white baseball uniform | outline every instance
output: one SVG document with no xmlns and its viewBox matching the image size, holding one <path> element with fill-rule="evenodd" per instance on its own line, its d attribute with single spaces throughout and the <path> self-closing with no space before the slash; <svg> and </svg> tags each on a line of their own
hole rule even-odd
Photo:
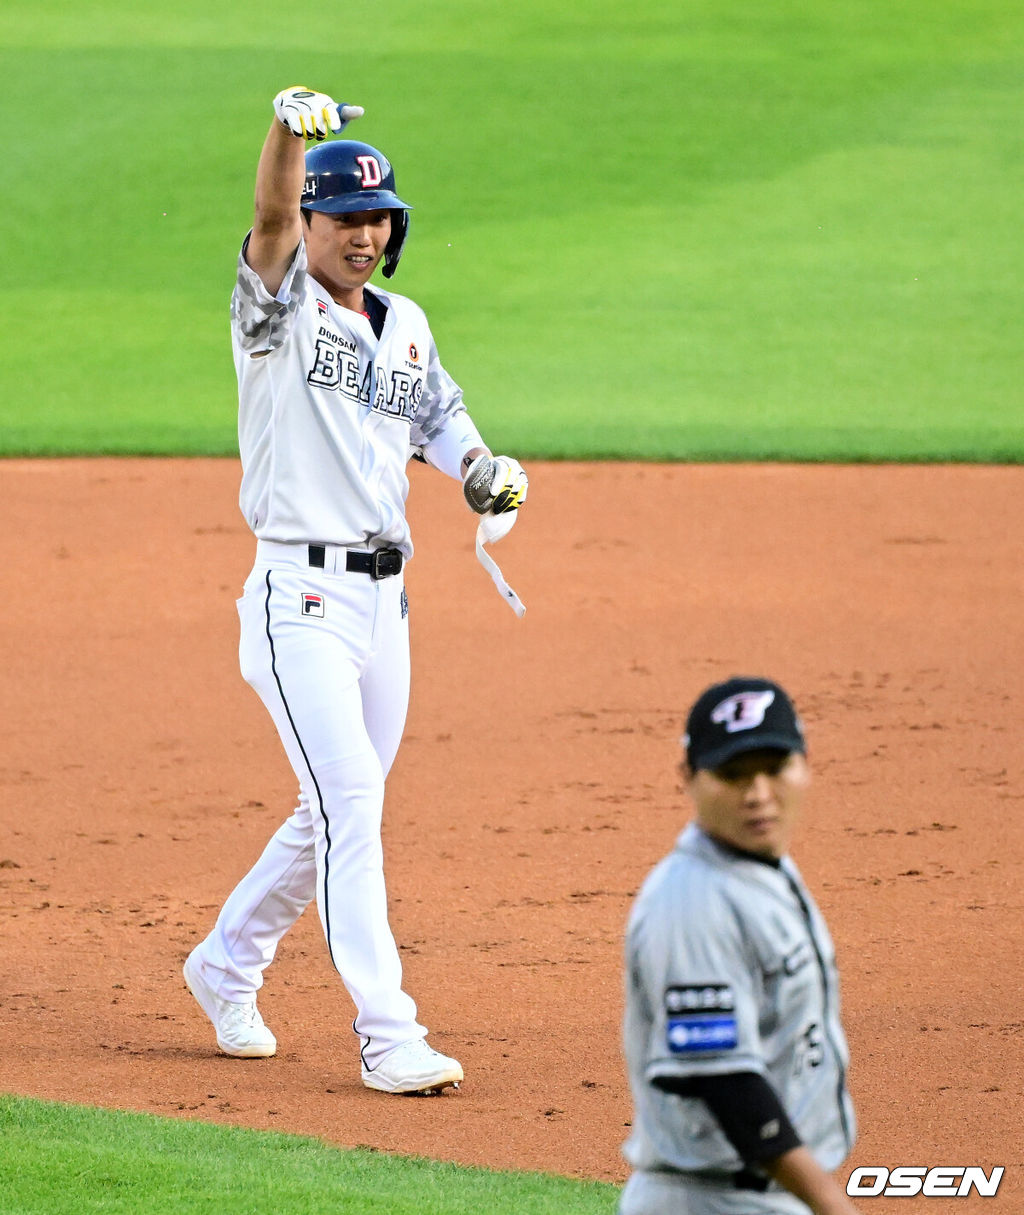
<svg viewBox="0 0 1024 1215">
<path fill-rule="evenodd" d="M 352 567 L 384 548 L 411 557 L 412 545 L 404 510 L 408 486 L 405 466 L 414 451 L 459 481 L 463 454 L 484 444 L 462 403 L 461 391 L 441 365 L 425 315 L 412 301 L 374 286 L 363 289 L 387 309 L 379 338 L 367 316 L 343 309 L 308 272 L 305 245 L 300 243 L 279 291 L 272 297 L 241 254 L 231 311 L 233 349 L 239 385 L 239 439 L 242 464 L 240 507 L 257 540 L 256 560 L 239 603 L 241 668 L 275 723 L 299 783 L 299 804 L 228 899 L 201 950 L 207 978 L 223 1000 L 251 1000 L 285 932 L 315 897 L 332 960 L 356 1005 L 355 1030 L 363 1039 L 363 1061 L 369 1066 L 396 1045 L 425 1035 L 412 1000 L 403 990 L 398 952 L 388 922 L 380 833 L 384 784 L 403 732 L 409 692 L 408 604 L 401 571 L 378 577 Z M 390 553 L 386 571 L 399 564 Z"/>
<path fill-rule="evenodd" d="M 720 844 L 691 823 L 680 836 L 675 850 L 654 869 L 637 896 L 627 931 L 624 1045 L 636 1116 L 624 1153 L 635 1170 L 622 1197 L 622 1215 L 805 1213 L 807 1206 L 774 1184 L 762 1193 L 743 1188 L 744 1164 L 703 1101 L 661 1090 L 652 1081 L 753 1072 L 770 1083 L 801 1139 L 825 1170 L 835 1169 L 850 1151 L 855 1133 L 854 1113 L 844 1081 L 849 1055 L 839 1016 L 839 994 L 834 949 L 823 918 L 789 856 L 775 862 L 756 859 Z"/>
</svg>

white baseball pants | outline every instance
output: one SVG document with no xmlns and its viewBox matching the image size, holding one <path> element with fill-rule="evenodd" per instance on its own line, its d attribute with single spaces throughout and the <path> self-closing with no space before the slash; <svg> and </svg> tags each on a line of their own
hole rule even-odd
<svg viewBox="0 0 1024 1215">
<path fill-rule="evenodd" d="M 403 991 L 400 959 L 388 921 L 380 830 L 385 780 L 400 743 L 408 705 L 410 667 L 406 598 L 401 574 L 374 581 L 368 574 L 344 570 L 345 550 L 327 546 L 325 570 L 309 568 L 307 546 L 260 543 L 256 562 L 239 601 L 241 670 L 270 712 L 299 783 L 298 807 L 273 836 L 259 860 L 229 896 L 201 953 L 207 967 L 223 975 L 216 994 L 233 1001 L 252 998 L 283 936 L 315 897 L 331 958 L 356 1006 L 355 1031 L 364 1038 L 363 1057 L 369 1066 L 396 1044 L 425 1036 L 412 999 Z"/>
</svg>

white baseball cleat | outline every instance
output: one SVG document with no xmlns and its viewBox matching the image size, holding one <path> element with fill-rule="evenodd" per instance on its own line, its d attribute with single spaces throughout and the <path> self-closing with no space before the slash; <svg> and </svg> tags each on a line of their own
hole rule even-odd
<svg viewBox="0 0 1024 1215">
<path fill-rule="evenodd" d="M 383 1056 L 379 1063 L 372 1069 L 362 1066 L 362 1080 L 365 1086 L 382 1092 L 423 1095 L 437 1093 L 448 1087 L 456 1088 L 463 1079 L 463 1069 L 457 1061 L 434 1050 L 421 1039 L 414 1039 L 396 1047 Z"/>
<path fill-rule="evenodd" d="M 264 1023 L 256 1005 L 255 997 L 246 1002 L 234 1002 L 219 998 L 203 976 L 203 963 L 197 955 L 198 948 L 188 956 L 183 968 L 184 979 L 190 991 L 215 1027 L 218 1047 L 227 1055 L 246 1058 L 274 1056 L 277 1044 L 274 1035 Z"/>
</svg>

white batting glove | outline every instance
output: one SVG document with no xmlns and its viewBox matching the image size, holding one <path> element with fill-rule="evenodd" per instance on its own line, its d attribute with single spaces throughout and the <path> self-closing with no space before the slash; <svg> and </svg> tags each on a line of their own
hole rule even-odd
<svg viewBox="0 0 1024 1215">
<path fill-rule="evenodd" d="M 322 141 L 331 133 L 340 132 L 347 122 L 363 115 L 364 109 L 358 106 L 339 105 L 327 94 L 310 90 L 302 86 L 292 86 L 278 93 L 273 102 L 275 115 L 284 126 L 295 135 L 310 140 Z"/>
<path fill-rule="evenodd" d="M 491 457 L 485 454 L 476 458 L 467 471 L 463 484 L 464 494 L 470 507 L 478 514 L 492 513 L 496 515 L 516 510 L 526 501 L 528 487 L 528 477 L 519 462 L 508 456 Z"/>
</svg>

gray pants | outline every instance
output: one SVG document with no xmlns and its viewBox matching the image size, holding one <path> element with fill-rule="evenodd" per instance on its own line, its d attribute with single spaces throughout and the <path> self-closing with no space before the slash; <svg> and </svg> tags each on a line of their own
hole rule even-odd
<svg viewBox="0 0 1024 1215">
<path fill-rule="evenodd" d="M 636 1172 L 628 1179 L 621 1196 L 617 1215 L 809 1215 L 809 1208 L 789 1192 L 777 1189 L 762 1193 L 700 1182 L 682 1175 Z"/>
</svg>

